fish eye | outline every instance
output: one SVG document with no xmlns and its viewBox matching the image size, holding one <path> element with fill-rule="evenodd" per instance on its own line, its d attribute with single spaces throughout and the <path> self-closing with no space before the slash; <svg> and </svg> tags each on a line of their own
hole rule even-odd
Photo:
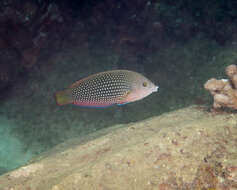
<svg viewBox="0 0 237 190">
<path fill-rule="evenodd" d="M 147 82 L 143 82 L 142 86 L 143 84 L 143 87 L 147 87 Z"/>
</svg>

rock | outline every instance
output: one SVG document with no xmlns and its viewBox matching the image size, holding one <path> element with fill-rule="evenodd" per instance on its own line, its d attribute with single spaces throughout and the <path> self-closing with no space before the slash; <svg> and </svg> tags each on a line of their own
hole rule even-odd
<svg viewBox="0 0 237 190">
<path fill-rule="evenodd" d="M 168 113 L 142 121 L 125 125 L 120 125 L 101 130 L 84 138 L 74 139 L 57 146 L 50 151 L 41 155 L 24 166 L 13 171 L 0 176 L 0 190 L 24 190 L 28 189 L 33 190 L 76 190 L 74 189 L 86 190 L 95 189 L 99 190 L 112 189 L 134 189 L 138 190 L 151 189 L 171 190 L 176 189 L 237 189 L 237 160 L 236 145 L 237 129 L 236 125 L 237 121 L 237 115 L 233 114 L 229 114 L 215 115 L 206 111 L 202 108 L 193 106 L 191 107 Z"/>
</svg>

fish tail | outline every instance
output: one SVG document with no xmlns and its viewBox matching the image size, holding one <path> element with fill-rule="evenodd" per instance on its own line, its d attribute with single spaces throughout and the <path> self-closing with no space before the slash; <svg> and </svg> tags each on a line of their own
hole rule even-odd
<svg viewBox="0 0 237 190">
<path fill-rule="evenodd" d="M 66 90 L 56 92 L 54 95 L 57 105 L 61 106 L 64 105 L 68 104 L 73 103 L 72 91 L 70 89 L 66 89 Z"/>
</svg>

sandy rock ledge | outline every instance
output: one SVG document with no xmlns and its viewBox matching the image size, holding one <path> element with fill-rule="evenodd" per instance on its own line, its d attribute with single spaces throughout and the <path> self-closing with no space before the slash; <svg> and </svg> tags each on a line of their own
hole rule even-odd
<svg viewBox="0 0 237 190">
<path fill-rule="evenodd" d="M 201 108 L 193 106 L 187 108 L 168 113 L 142 121 L 125 125 L 120 125 L 101 130 L 82 139 L 73 139 L 63 144 L 59 145 L 49 152 L 43 154 L 26 165 L 18 169 L 0 176 L 0 190 L 85 190 L 128 190 L 132 189 L 141 190 L 159 189 L 160 190 L 199 190 L 203 189 L 208 190 L 226 190 L 237 189 L 237 114 L 224 114 L 214 115 Z"/>
</svg>

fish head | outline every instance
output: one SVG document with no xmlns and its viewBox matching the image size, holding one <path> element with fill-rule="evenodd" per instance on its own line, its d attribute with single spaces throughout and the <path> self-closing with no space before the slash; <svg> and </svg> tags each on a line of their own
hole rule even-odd
<svg viewBox="0 0 237 190">
<path fill-rule="evenodd" d="M 155 84 L 145 77 L 142 77 L 144 76 L 138 78 L 132 83 L 132 87 L 131 90 L 128 94 L 127 100 L 131 102 L 139 100 L 144 98 L 154 92 L 157 92 L 159 87 L 155 85 Z"/>
</svg>

